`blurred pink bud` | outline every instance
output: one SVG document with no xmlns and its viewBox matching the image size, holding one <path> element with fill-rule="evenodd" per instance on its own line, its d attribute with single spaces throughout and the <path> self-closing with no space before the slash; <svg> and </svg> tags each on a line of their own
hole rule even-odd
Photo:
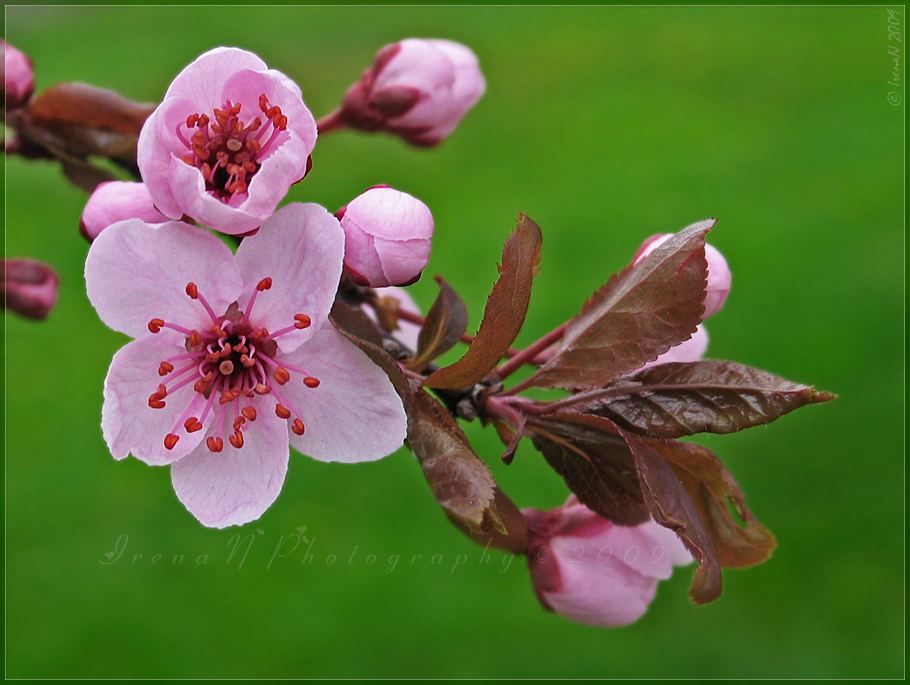
<svg viewBox="0 0 910 685">
<path fill-rule="evenodd" d="M 534 590 L 544 607 L 574 621 L 602 627 L 616 627 L 634 622 L 644 614 L 655 595 L 658 581 L 670 578 L 673 566 L 692 563 L 692 558 L 676 534 L 652 520 L 634 527 L 618 526 L 587 509 L 571 496 L 564 507 L 545 512 L 534 509 L 521 510 L 527 522 L 529 536 L 528 561 Z"/>
<path fill-rule="evenodd" d="M 706 244 L 705 253 L 708 264 L 708 274 L 705 301 L 705 311 L 701 320 L 709 318 L 718 312 L 722 307 L 731 287 L 731 274 L 725 259 L 717 249 L 710 245 Z M 652 236 L 645 240 L 639 248 L 634 258 L 633 263 L 639 262 L 670 238 L 674 234 L 661 234 Z"/>
<path fill-rule="evenodd" d="M 377 287 L 396 285 L 407 285 L 416 281 L 428 262 L 433 230 L 433 218 L 427 206 L 412 196 L 385 186 L 377 186 L 366 191 L 336 213 L 345 234 L 345 265 L 351 279 L 359 285 Z"/>
<path fill-rule="evenodd" d="M 83 211 L 80 223 L 80 233 L 91 243 L 102 230 L 119 221 L 134 218 L 138 218 L 150 224 L 166 223 L 170 220 L 156 209 L 145 184 L 137 182 L 110 181 L 99 185 L 91 195 Z"/>
<path fill-rule="evenodd" d="M 365 71 L 362 78 L 347 91 L 340 115 L 350 126 L 369 131 L 384 130 L 400 136 L 409 143 L 422 146 L 434 146 L 452 133 L 466 113 L 484 93 L 486 85 L 475 54 L 465 46 L 448 40 L 429 40 L 412 38 L 386 46 L 379 51 L 371 68 Z"/>
<path fill-rule="evenodd" d="M 671 348 L 655 360 L 644 364 L 639 370 L 667 363 L 684 363 L 702 361 L 707 350 L 709 340 L 708 335 L 703 325 L 699 325 L 694 334 L 688 339 Z"/>
<path fill-rule="evenodd" d="M 57 301 L 59 280 L 55 272 L 46 264 L 31 259 L 17 259 L 3 260 L 4 307 L 26 317 L 34 319 L 45 319 Z"/>
<path fill-rule="evenodd" d="M 27 56 L 7 43 L 0 41 L 4 43 L 5 53 L 4 78 L 5 86 L 5 106 L 8 111 L 22 107 L 30 98 L 34 89 L 34 82 L 33 71 L 31 62 Z"/>
</svg>

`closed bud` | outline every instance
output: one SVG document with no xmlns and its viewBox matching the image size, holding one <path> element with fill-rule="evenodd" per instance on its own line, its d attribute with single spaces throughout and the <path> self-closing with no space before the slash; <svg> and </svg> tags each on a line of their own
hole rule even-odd
<svg viewBox="0 0 910 685">
<path fill-rule="evenodd" d="M 643 365 L 639 370 L 667 363 L 690 363 L 702 360 L 707 350 L 709 340 L 707 332 L 703 325 L 699 325 L 693 335 L 688 339 L 671 348 L 656 359 Z"/>
<path fill-rule="evenodd" d="M 1 41 L 4 45 L 5 54 L 4 69 L 5 95 L 5 107 L 8 112 L 26 104 L 34 91 L 34 76 L 31 62 L 27 56 L 7 43 Z"/>
<path fill-rule="evenodd" d="M 706 292 L 704 303 L 705 309 L 702 320 L 706 319 L 715 314 L 722 308 L 731 286 L 731 274 L 725 259 L 717 249 L 710 245 L 705 244 L 705 254 L 708 265 L 708 272 Z M 644 241 L 634 258 L 633 263 L 639 262 L 670 238 L 673 234 L 654 235 Z"/>
<path fill-rule="evenodd" d="M 91 243 L 103 229 L 119 221 L 136 218 L 151 224 L 165 223 L 169 221 L 155 206 L 145 184 L 136 182 L 111 181 L 99 185 L 91 195 L 83 211 L 80 223 L 80 233 Z"/>
<path fill-rule="evenodd" d="M 376 287 L 410 284 L 417 280 L 428 262 L 433 230 L 433 218 L 426 205 L 412 196 L 385 186 L 377 186 L 366 191 L 336 213 L 345 234 L 345 252 L 344 263 L 349 276 L 358 285 Z"/>
<path fill-rule="evenodd" d="M 652 520 L 634 527 L 619 526 L 598 516 L 571 496 L 565 506 L 546 512 L 533 509 L 522 509 L 528 528 L 529 544 L 527 554 L 533 588 L 544 607 L 574 621 L 602 627 L 615 627 L 632 623 L 642 616 L 655 595 L 658 582 L 671 577 L 673 565 L 687 565 L 693 560 L 676 534 Z"/>
<path fill-rule="evenodd" d="M 428 40 L 411 38 L 384 47 L 377 53 L 373 66 L 365 71 L 363 77 L 347 91 L 340 115 L 349 126 L 369 131 L 383 130 L 398 135 L 411 144 L 422 146 L 434 146 L 452 133 L 466 113 L 483 95 L 486 85 L 475 54 L 464 45 L 446 40 Z"/>
<path fill-rule="evenodd" d="M 3 263 L 4 307 L 28 318 L 37 319 L 45 319 L 57 301 L 59 280 L 55 272 L 47 265 L 41 262 L 27 259 L 5 259 Z"/>
</svg>

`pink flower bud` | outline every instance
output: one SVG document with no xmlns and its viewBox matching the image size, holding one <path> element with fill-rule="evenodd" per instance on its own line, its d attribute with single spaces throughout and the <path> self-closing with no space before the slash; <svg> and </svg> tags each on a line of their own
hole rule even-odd
<svg viewBox="0 0 910 685">
<path fill-rule="evenodd" d="M 704 302 L 705 310 L 701 320 L 709 318 L 718 312 L 722 307 L 731 287 L 731 274 L 725 259 L 717 249 L 710 245 L 706 244 L 705 253 L 708 264 L 708 272 L 706 294 Z M 645 240 L 639 248 L 634 258 L 633 263 L 639 262 L 670 238 L 674 234 L 661 234 L 652 236 Z"/>
<path fill-rule="evenodd" d="M 44 263 L 27 259 L 11 259 L 3 261 L 4 306 L 23 316 L 34 319 L 44 319 L 54 306 L 57 300 L 59 279 L 53 270 Z"/>
<path fill-rule="evenodd" d="M 486 85 L 474 53 L 463 45 L 448 40 L 428 40 L 411 38 L 386 46 L 379 51 L 371 68 L 365 71 L 362 79 L 351 87 L 345 97 L 341 112 L 342 118 L 353 127 L 369 131 L 384 130 L 400 136 L 409 143 L 422 146 L 435 146 L 453 131 L 467 112 L 483 95 Z"/>
<path fill-rule="evenodd" d="M 27 56 L 7 43 L 0 41 L 4 43 L 5 53 L 4 79 L 5 85 L 5 106 L 8 111 L 22 107 L 30 98 L 34 89 L 34 80 L 31 62 Z"/>
<path fill-rule="evenodd" d="M 134 218 L 138 218 L 150 224 L 166 223 L 170 220 L 157 210 L 144 183 L 111 181 L 99 185 L 91 195 L 84 209 L 80 223 L 80 233 L 91 243 L 102 230 L 119 221 Z"/>
<path fill-rule="evenodd" d="M 707 332 L 703 325 L 699 325 L 694 334 L 688 339 L 671 348 L 666 352 L 653 361 L 645 364 L 638 370 L 640 370 L 667 363 L 684 363 L 700 361 L 702 360 L 707 349 L 709 340 Z"/>
<path fill-rule="evenodd" d="M 604 627 L 622 626 L 634 622 L 644 614 L 655 595 L 658 581 L 670 578 L 673 565 L 687 565 L 693 560 L 676 534 L 652 520 L 634 527 L 619 526 L 602 518 L 579 503 L 572 495 L 564 507 L 545 512 L 534 509 L 521 510 L 527 522 L 529 536 L 528 561 L 534 590 L 544 607 L 577 622 Z"/>
<path fill-rule="evenodd" d="M 416 281 L 428 262 L 433 230 L 433 219 L 428 207 L 412 196 L 385 186 L 377 186 L 366 191 L 336 213 L 345 234 L 345 265 L 351 279 L 360 285 L 379 287 L 394 285 L 407 285 Z"/>
</svg>

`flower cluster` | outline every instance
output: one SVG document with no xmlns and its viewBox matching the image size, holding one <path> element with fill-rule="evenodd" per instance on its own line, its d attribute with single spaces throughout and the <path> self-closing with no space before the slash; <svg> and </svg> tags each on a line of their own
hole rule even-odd
<svg viewBox="0 0 910 685">
<path fill-rule="evenodd" d="M 727 433 L 770 422 L 797 408 L 834 397 L 740 363 L 704 359 L 709 337 L 702 323 L 723 308 L 732 281 L 727 262 L 705 239 L 717 221 L 711 218 L 646 240 L 627 266 L 597 289 L 574 316 L 522 350 L 511 347 L 523 327 L 540 261 L 542 230 L 523 214 L 505 243 L 497 277 L 475 336 L 467 333 L 467 307 L 449 283 L 438 277 L 439 295 L 424 317 L 404 288 L 420 278 L 429 260 L 435 223 L 430 209 L 416 197 L 383 184 L 370 187 L 333 213 L 317 204 L 283 203 L 291 187 L 310 174 L 317 137 L 347 128 L 390 133 L 415 146 L 434 147 L 453 132 L 487 87 L 473 51 L 447 40 L 408 39 L 383 47 L 335 111 L 316 121 L 293 80 L 245 50 L 223 47 L 204 53 L 177 75 L 158 106 L 141 104 L 84 84 L 59 84 L 34 97 L 30 61 L 6 45 L 7 122 L 15 135 L 7 153 L 58 160 L 70 181 L 91 192 L 78 228 L 90 244 L 84 270 L 88 298 L 105 324 L 133 339 L 114 355 L 104 384 L 101 430 L 112 455 L 169 467 L 176 496 L 203 525 L 220 528 L 255 521 L 275 501 L 286 478 L 291 448 L 318 461 L 354 463 L 380 459 L 408 443 L 441 510 L 471 539 L 527 557 L 533 589 L 543 606 L 572 620 L 608 628 L 640 619 L 674 566 L 697 563 L 689 595 L 696 604 L 713 601 L 722 594 L 722 569 L 765 562 L 776 545 L 773 535 L 754 518 L 735 479 L 711 450 L 681 439 L 699 433 Z M 499 487 L 457 420 L 494 427 L 505 446 L 501 459 L 510 465 L 524 439 L 557 474 L 572 493 L 566 504 L 551 511 L 517 507 Z M 28 260 L 4 261 L 4 304 L 27 317 L 44 318 L 56 300 L 57 278 L 48 266 Z M 135 182 L 122 181 L 92 162 L 98 156 L 133 174 Z M 470 345 L 462 358 L 444 367 L 437 361 L 460 342 Z M 533 371 L 512 384 L 511 374 L 528 365 Z"/>
<path fill-rule="evenodd" d="M 328 322 L 343 270 L 360 285 L 380 287 L 413 283 L 427 264 L 434 224 L 429 209 L 416 198 L 385 186 L 370 189 L 333 215 L 317 205 L 292 204 L 275 211 L 290 187 L 309 173 L 317 126 L 295 83 L 247 51 L 222 47 L 203 54 L 179 74 L 143 126 L 137 142 L 141 183 L 114 181 L 99 185 L 85 207 L 79 229 L 91 243 L 85 274 L 89 297 L 105 324 L 135 339 L 115 356 L 105 382 L 102 429 L 115 459 L 131 455 L 152 465 L 170 465 L 176 495 L 205 526 L 238 525 L 258 518 L 278 495 L 286 473 L 290 446 L 318 460 L 352 462 L 374 460 L 395 451 L 404 441 L 406 422 L 401 402 L 386 375 Z M 196 224 L 244 238 L 234 255 L 224 243 Z"/>
</svg>

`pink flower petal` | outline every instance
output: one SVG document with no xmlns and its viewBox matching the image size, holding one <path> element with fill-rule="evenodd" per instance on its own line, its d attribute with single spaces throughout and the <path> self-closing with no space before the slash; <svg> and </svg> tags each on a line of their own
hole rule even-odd
<svg viewBox="0 0 910 685">
<path fill-rule="evenodd" d="M 308 388 L 295 378 L 280 390 L 301 413 L 306 430 L 304 436 L 290 435 L 292 446 L 303 454 L 322 461 L 337 461 L 350 463 L 377 460 L 400 448 L 406 435 L 406 418 L 401 402 L 386 375 L 357 348 L 328 324 L 309 341 L 290 354 L 283 357 L 288 363 L 302 368 L 321 381 L 317 388 Z"/>
<path fill-rule="evenodd" d="M 142 174 L 142 179 L 148 190 L 156 207 L 165 215 L 174 220 L 180 220 L 184 214 L 175 201 L 169 190 L 170 167 L 172 156 L 180 157 L 187 154 L 187 150 L 175 134 L 176 127 L 185 123 L 187 115 L 195 106 L 194 101 L 179 99 L 165 100 L 146 120 L 139 135 L 137 150 L 137 162 Z"/>
<path fill-rule="evenodd" d="M 560 561 L 559 567 L 561 592 L 545 593 L 545 598 L 553 610 L 575 621 L 603 627 L 615 627 L 632 623 L 645 613 L 656 592 L 657 579 L 641 575 L 619 560 L 611 559 L 605 563 L 598 563 L 597 555 L 600 549 L 586 548 L 579 558 L 575 540 L 569 538 L 557 538 L 552 541 L 553 553 Z M 605 558 L 607 552 L 602 552 L 601 561 Z"/>
<path fill-rule="evenodd" d="M 175 98 L 184 98 L 194 101 L 200 107 L 209 111 L 224 104 L 224 83 L 236 72 L 242 70 L 267 70 L 268 66 L 255 54 L 237 48 L 219 47 L 204 53 L 181 71 L 168 88 L 164 100 Z"/>
<path fill-rule="evenodd" d="M 193 282 L 218 315 L 223 314 L 230 303 L 236 300 L 242 289 L 240 274 L 229 248 L 211 233 L 180 222 L 173 222 L 154 228 L 137 219 L 115 223 L 103 231 L 92 244 L 86 261 L 85 272 L 88 297 L 102 319 L 109 327 L 135 338 L 149 334 L 148 322 L 155 317 L 191 329 L 206 323 L 207 318 L 201 304 L 185 295 L 186 284 Z"/>
<path fill-rule="evenodd" d="M 164 465 L 178 460 L 193 451 L 203 438 L 204 431 L 188 434 L 182 429 L 178 432 L 180 439 L 172 451 L 164 447 L 164 437 L 172 432 L 195 394 L 190 384 L 165 397 L 165 407 L 155 410 L 148 405 L 149 396 L 158 390 L 158 385 L 166 380 L 160 377 L 157 372 L 160 362 L 168 358 L 185 352 L 183 336 L 164 329 L 158 335 L 149 334 L 124 346 L 115 354 L 104 384 L 104 403 L 102 411 L 102 428 L 104 437 L 114 458 L 120 460 L 130 454 L 150 465 Z"/>
<path fill-rule="evenodd" d="M 254 215 L 220 201 L 206 191 L 204 178 L 197 168 L 187 164 L 177 157 L 171 156 L 168 165 L 169 172 L 167 181 L 171 196 L 182 212 L 201 224 L 231 235 L 247 233 L 259 227 L 267 216 Z"/>
<path fill-rule="evenodd" d="M 273 333 L 294 324 L 294 314 L 305 314 L 315 323 L 312 327 L 287 333 L 277 339 L 280 350 L 290 352 L 312 337 L 322 322 L 326 320 L 333 304 L 341 274 L 341 267 L 344 251 L 344 234 L 337 220 L 320 205 L 295 203 L 282 208 L 265 223 L 256 235 L 244 239 L 237 251 L 236 258 L 246 289 L 240 301 L 241 309 L 245 311 L 252 291 L 262 279 L 271 278 L 272 284 L 269 290 L 258 293 L 250 319 Z"/>
<path fill-rule="evenodd" d="M 243 524 L 259 518 L 278 496 L 286 476 L 289 456 L 287 423 L 270 412 L 260 412 L 258 417 L 244 434 L 244 446 L 237 450 L 224 439 L 224 451 L 217 453 L 211 452 L 204 442 L 192 453 L 171 466 L 172 483 L 178 498 L 203 525 L 218 528 Z M 213 426 L 210 435 L 217 429 Z"/>
</svg>

